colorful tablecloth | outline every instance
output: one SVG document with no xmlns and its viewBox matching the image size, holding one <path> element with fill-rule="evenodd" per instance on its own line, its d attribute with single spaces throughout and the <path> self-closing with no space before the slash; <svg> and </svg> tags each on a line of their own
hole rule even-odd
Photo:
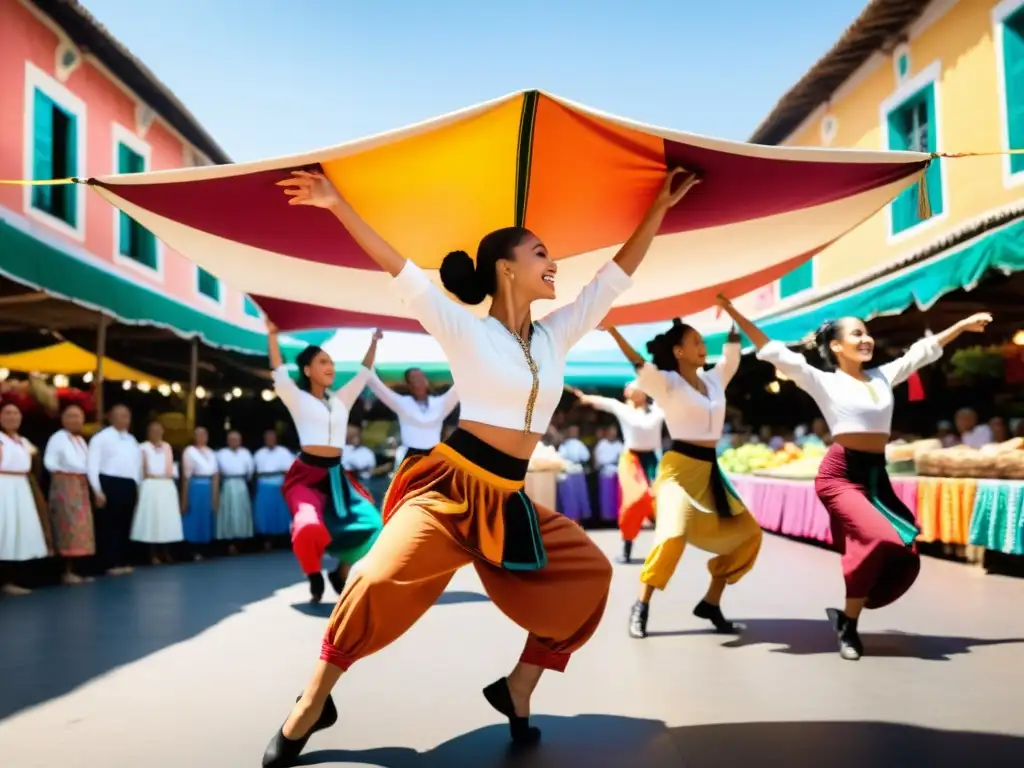
<svg viewBox="0 0 1024 768">
<path fill-rule="evenodd" d="M 973 512 L 969 525 L 969 544 L 1013 555 L 1024 555 L 1024 482 L 1004 480 L 978 480 L 974 499 Z"/>
<path fill-rule="evenodd" d="M 976 479 L 954 478 L 917 477 L 917 513 L 921 533 L 918 540 L 925 542 L 937 542 L 956 545 L 967 545 L 978 483 Z"/>
</svg>

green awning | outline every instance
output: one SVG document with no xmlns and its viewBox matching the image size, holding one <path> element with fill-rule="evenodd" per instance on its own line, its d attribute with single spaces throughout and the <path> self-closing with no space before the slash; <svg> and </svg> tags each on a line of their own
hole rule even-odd
<svg viewBox="0 0 1024 768">
<path fill-rule="evenodd" d="M 896 315 L 913 306 L 926 311 L 945 295 L 959 289 L 972 290 L 991 270 L 1008 274 L 1024 270 L 1024 221 L 1018 220 L 986 232 L 927 259 L 849 288 L 841 294 L 827 297 L 798 309 L 757 319 L 756 324 L 772 339 L 795 345 L 827 320 L 850 316 L 869 320 L 876 317 Z M 726 338 L 725 332 L 706 336 L 709 355 L 719 355 Z"/>
<path fill-rule="evenodd" d="M 15 281 L 45 292 L 61 299 L 105 313 L 122 323 L 163 327 L 185 338 L 197 336 L 207 345 L 251 354 L 266 354 L 266 334 L 238 326 L 195 309 L 156 291 L 136 283 L 36 238 L 0 218 L 0 273 Z"/>
</svg>

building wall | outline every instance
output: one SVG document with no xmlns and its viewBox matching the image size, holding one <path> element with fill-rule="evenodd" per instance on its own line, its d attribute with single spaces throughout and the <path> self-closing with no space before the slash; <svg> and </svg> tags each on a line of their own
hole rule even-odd
<svg viewBox="0 0 1024 768">
<path fill-rule="evenodd" d="M 84 131 L 84 162 L 78 161 L 78 175 L 84 177 L 117 173 L 116 142 L 123 141 L 148 159 L 147 170 L 171 169 L 203 160 L 201 155 L 164 121 L 141 109 L 137 100 L 103 65 L 87 56 L 80 56 L 80 63 L 69 72 L 61 71 L 57 63 L 63 39 L 54 24 L 23 0 L 0 0 L 0 179 L 19 179 L 31 177 L 31 101 L 35 85 L 56 94 L 56 100 L 79 104 L 85 115 L 78 115 L 79 131 Z M 247 328 L 262 329 L 262 322 L 244 312 L 244 295 L 222 284 L 220 303 L 197 292 L 196 265 L 160 243 L 157 271 L 118 254 L 118 211 L 90 190 L 80 187 L 80 221 L 77 232 L 31 207 L 31 188 L 0 185 L 0 206 L 22 216 L 70 248 L 85 249 L 90 256 L 127 279 L 158 290 L 193 307 Z"/>
<path fill-rule="evenodd" d="M 907 41 L 890 52 L 879 52 L 838 90 L 829 105 L 820 107 L 783 143 L 787 145 L 847 147 L 877 150 L 889 148 L 885 108 L 905 99 L 934 74 L 936 78 L 937 152 L 992 152 L 1006 147 L 1003 66 L 994 14 L 1002 16 L 1024 4 L 1024 0 L 937 0 L 909 30 Z M 905 257 L 977 217 L 1024 200 L 1024 174 L 1009 177 L 1009 159 L 1001 156 L 942 160 L 944 213 L 894 236 L 891 232 L 888 206 L 817 257 L 814 269 L 816 290 L 853 277 Z M 909 58 L 905 79 L 901 82 L 897 63 L 905 53 Z"/>
</svg>

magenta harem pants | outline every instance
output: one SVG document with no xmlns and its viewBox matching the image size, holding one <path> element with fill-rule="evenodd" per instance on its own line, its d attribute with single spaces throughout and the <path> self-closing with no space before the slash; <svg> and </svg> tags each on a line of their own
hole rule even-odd
<svg viewBox="0 0 1024 768">
<path fill-rule="evenodd" d="M 894 525 L 881 510 L 882 506 L 891 514 L 903 519 L 899 524 L 906 529 L 914 527 L 914 516 L 896 494 L 886 473 L 884 455 L 852 451 L 834 444 L 829 449 L 821 464 L 815 482 L 816 491 L 830 517 L 833 542 L 840 554 L 848 599 L 866 599 L 865 608 L 881 608 L 897 600 L 914 584 L 920 569 L 920 559 L 915 546 L 906 544 Z"/>
</svg>

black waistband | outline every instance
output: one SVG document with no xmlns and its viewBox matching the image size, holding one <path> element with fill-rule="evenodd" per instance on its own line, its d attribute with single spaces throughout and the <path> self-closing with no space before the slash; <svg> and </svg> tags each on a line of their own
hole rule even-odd
<svg viewBox="0 0 1024 768">
<path fill-rule="evenodd" d="M 646 450 L 626 449 L 631 453 L 642 459 L 649 457 L 655 456 L 656 452 L 653 450 Z"/>
<path fill-rule="evenodd" d="M 302 451 L 299 456 L 300 461 L 310 466 L 327 469 L 337 466 L 341 464 L 341 454 L 331 457 L 318 456 Z"/>
<path fill-rule="evenodd" d="M 673 440 L 669 449 L 671 451 L 676 452 L 699 461 L 714 462 L 717 460 L 717 453 L 715 447 L 700 446 L 685 441 Z"/>
<path fill-rule="evenodd" d="M 846 465 L 848 471 L 853 471 L 874 468 L 880 468 L 885 469 L 887 461 L 884 453 L 859 451 L 841 446 L 836 446 L 843 452 Z"/>
<path fill-rule="evenodd" d="M 493 474 L 508 480 L 521 481 L 525 479 L 528 470 L 529 460 L 513 457 L 495 448 L 467 431 L 461 429 L 457 429 L 445 442 L 446 445 L 481 468 Z"/>
</svg>

